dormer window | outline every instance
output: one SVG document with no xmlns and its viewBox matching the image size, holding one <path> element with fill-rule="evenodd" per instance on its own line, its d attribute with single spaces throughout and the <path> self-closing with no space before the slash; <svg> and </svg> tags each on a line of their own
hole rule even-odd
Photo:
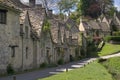
<svg viewBox="0 0 120 80">
<path fill-rule="evenodd" d="M 0 10 L 0 24 L 6 24 L 6 12 L 8 11 L 4 10 Z"/>
</svg>

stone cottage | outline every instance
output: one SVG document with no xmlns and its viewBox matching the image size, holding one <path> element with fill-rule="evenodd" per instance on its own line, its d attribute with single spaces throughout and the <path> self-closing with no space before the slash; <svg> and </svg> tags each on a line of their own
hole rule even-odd
<svg viewBox="0 0 120 80">
<path fill-rule="evenodd" d="M 10 0 L 3 0 L 5 1 L 0 1 L 0 31 L 1 29 L 0 34 L 0 73 L 2 73 L 6 72 L 6 69 L 9 64 L 11 64 L 16 71 L 17 69 L 17 71 L 21 69 L 22 65 L 21 66 L 22 60 L 22 54 L 18 54 L 21 53 L 20 38 L 20 24 L 19 26 L 20 22 L 19 21 L 20 9 L 15 6 Z"/>
<path fill-rule="evenodd" d="M 46 9 L 41 5 L 37 5 L 35 4 L 35 0 L 29 0 L 29 5 L 24 5 L 18 0 L 3 0 L 5 1 L 0 1 L 0 48 L 0 74 L 3 73 L 5 73 L 8 65 L 9 65 L 16 71 L 20 71 L 41 67 L 39 66 L 43 63 L 51 64 L 55 64 L 62 58 L 65 62 L 69 62 L 70 60 L 70 55 L 74 57 L 80 56 L 81 55 L 80 52 L 79 37 L 79 30 L 77 26 L 73 20 L 69 19 L 66 21 L 62 21 L 56 18 L 55 17 L 52 13 L 52 10 L 48 10 L 48 13 L 46 13 Z"/>
<path fill-rule="evenodd" d="M 107 19 L 105 18 L 103 18 L 103 22 L 99 22 L 94 20 L 80 21 L 79 29 L 84 35 L 85 36 L 98 37 L 102 37 L 108 35 L 110 35 L 111 32 L 109 23 L 105 21 L 107 21 Z M 109 26 L 108 27 L 108 25 L 109 25 Z"/>
</svg>

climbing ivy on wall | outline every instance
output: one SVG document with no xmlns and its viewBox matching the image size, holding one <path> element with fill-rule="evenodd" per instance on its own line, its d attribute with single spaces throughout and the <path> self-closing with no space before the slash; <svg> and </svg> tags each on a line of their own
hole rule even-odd
<svg viewBox="0 0 120 80">
<path fill-rule="evenodd" d="M 47 19 L 44 21 L 43 28 L 43 32 L 47 32 L 50 31 L 50 24 L 48 20 Z"/>
</svg>

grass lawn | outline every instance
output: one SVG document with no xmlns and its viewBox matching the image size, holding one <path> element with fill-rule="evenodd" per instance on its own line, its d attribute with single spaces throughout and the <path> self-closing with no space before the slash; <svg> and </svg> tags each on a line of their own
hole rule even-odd
<svg viewBox="0 0 120 80">
<path fill-rule="evenodd" d="M 86 67 L 73 70 L 68 72 L 60 73 L 61 74 L 51 76 L 46 78 L 40 79 L 37 80 L 113 80 L 111 74 L 109 74 L 107 70 L 106 71 L 105 67 L 100 64 L 96 62 L 94 62 L 89 64 L 86 66 Z"/>
<path fill-rule="evenodd" d="M 120 80 L 120 57 L 113 57 L 115 58 L 111 58 L 106 61 L 102 63 L 108 70 L 113 76 L 115 79 L 116 80 Z"/>
<path fill-rule="evenodd" d="M 120 51 L 120 45 L 110 44 L 111 43 L 106 43 L 102 50 L 99 52 L 98 51 L 98 56 L 103 56 L 112 54 L 117 52 Z"/>
</svg>

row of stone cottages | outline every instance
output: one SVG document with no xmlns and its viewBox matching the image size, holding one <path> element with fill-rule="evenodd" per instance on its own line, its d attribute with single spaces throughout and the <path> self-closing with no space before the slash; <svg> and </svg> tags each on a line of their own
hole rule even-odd
<svg viewBox="0 0 120 80">
<path fill-rule="evenodd" d="M 111 34 L 115 31 L 120 31 L 120 14 L 118 13 L 114 13 L 114 16 L 112 17 L 107 16 L 102 14 L 97 20 L 92 20 L 89 18 L 85 19 L 85 18 L 80 20 L 79 30 L 84 33 L 84 36 L 101 37 L 103 37 L 107 35 L 113 35 Z"/>
<path fill-rule="evenodd" d="M 80 32 L 82 32 L 84 36 L 82 38 L 82 46 L 85 52 L 87 52 L 87 38 L 90 37 L 96 42 L 94 43 L 99 43 L 102 39 L 103 41 L 103 37 L 107 36 L 114 35 L 113 33 L 117 31 L 120 31 L 120 14 L 118 13 L 114 13 L 114 16 L 112 17 L 107 16 L 102 14 L 97 20 L 92 20 L 92 19 L 88 17 L 89 18 L 87 18 L 82 19 L 81 17 L 79 28 Z"/>
<path fill-rule="evenodd" d="M 66 62 L 69 62 L 71 54 L 73 57 L 78 56 L 80 56 L 80 45 L 78 44 L 79 42 L 79 30 L 77 26 L 75 24 L 73 20 L 69 19 L 65 20 L 67 21 L 62 21 L 57 18 L 53 15 L 51 10 L 49 10 L 47 15 L 46 17 L 46 12 L 44 8 L 40 5 L 34 6 L 36 4 L 32 2 L 35 0 L 30 0 L 30 4 L 33 6 L 28 6 L 21 4 L 19 0 L 1 0 L 0 3 L 0 73 L 2 73 L 6 72 L 6 69 L 9 64 L 15 69 L 13 70 L 19 71 L 28 69 L 37 68 L 43 63 L 53 64 L 57 63 L 58 60 L 63 59 L 65 63 Z M 50 26 L 49 27 L 45 27 L 49 25 L 46 24 L 50 24 Z"/>
<path fill-rule="evenodd" d="M 5 1 L 0 1 L 0 50 L 0 73 L 2 73 L 6 72 L 6 69 L 9 64 L 11 64 L 13 68 L 17 71 L 25 70 L 28 69 L 37 68 L 43 63 L 53 64 L 58 62 L 58 60 L 62 59 L 66 62 L 69 62 L 71 54 L 73 57 L 80 56 L 80 45 L 81 41 L 80 32 L 84 34 L 82 38 L 82 47 L 86 53 L 87 51 L 87 41 L 85 37 L 87 36 L 91 36 L 94 38 L 98 39 L 104 36 L 109 35 L 110 35 L 112 30 L 115 25 L 119 28 L 119 25 L 116 25 L 116 23 L 120 24 L 120 18 L 116 15 L 114 15 L 114 20 L 108 19 L 108 18 L 104 16 L 100 17 L 97 21 L 91 20 L 90 19 L 86 21 L 82 19 L 80 20 L 80 24 L 78 28 L 77 26 L 73 20 L 69 19 L 65 21 L 61 20 L 54 15 L 53 15 L 51 10 L 49 10 L 46 14 L 46 9 L 41 6 L 42 5 L 37 5 L 35 4 L 35 0 L 29 0 L 30 4 L 29 6 L 24 5 L 18 0 L 3 0 Z M 48 26 L 49 24 L 49 27 L 45 27 Z"/>
</svg>

